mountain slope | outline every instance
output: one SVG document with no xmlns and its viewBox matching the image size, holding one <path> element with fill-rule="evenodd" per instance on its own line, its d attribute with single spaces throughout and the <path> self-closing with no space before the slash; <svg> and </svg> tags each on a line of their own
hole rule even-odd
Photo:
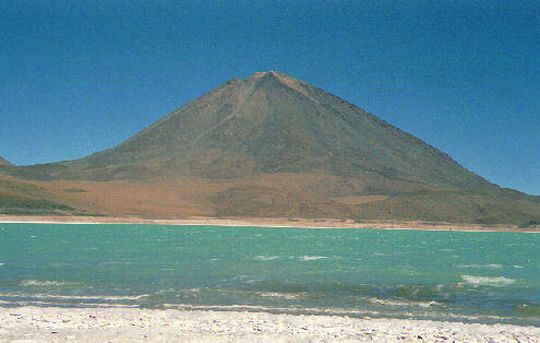
<svg viewBox="0 0 540 343">
<path fill-rule="evenodd" d="M 87 212 L 77 210 L 58 197 L 51 194 L 42 188 L 30 182 L 19 180 L 6 176 L 0 175 L 0 214 L 19 215 L 59 215 L 74 214 L 83 215 Z"/>
<path fill-rule="evenodd" d="M 8 166 L 12 165 L 11 163 L 0 156 L 0 166 Z"/>
<path fill-rule="evenodd" d="M 218 216 L 284 216 L 416 220 L 493 223 L 498 222 L 518 223 L 540 220 L 540 200 L 521 193 L 502 189 L 460 166 L 447 155 L 355 106 L 322 90 L 278 72 L 254 73 L 245 80 L 232 80 L 166 116 L 117 147 L 79 160 L 27 167 L 3 167 L 5 171 L 15 176 L 29 179 L 113 182 L 120 179 L 127 185 L 150 183 L 160 189 L 161 184 L 189 185 L 195 179 L 202 179 L 207 191 L 187 192 L 181 198 L 195 207 L 173 210 L 179 199 L 161 205 L 171 208 L 171 214 L 199 213 Z M 122 200 L 150 216 L 157 212 L 135 205 L 135 200 L 125 196 Z"/>
</svg>

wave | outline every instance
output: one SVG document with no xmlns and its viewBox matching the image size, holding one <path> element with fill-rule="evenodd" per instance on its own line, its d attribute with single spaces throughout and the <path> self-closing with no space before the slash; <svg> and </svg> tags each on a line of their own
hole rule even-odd
<svg viewBox="0 0 540 343">
<path fill-rule="evenodd" d="M 464 314 L 445 311 L 432 311 L 415 313 L 409 312 L 382 311 L 378 310 L 360 309 L 350 309 L 330 307 L 329 308 L 311 307 L 279 307 L 255 305 L 202 305 L 180 304 L 168 304 L 163 304 L 163 308 L 192 311 L 219 311 L 260 312 L 299 315 L 312 315 L 339 316 L 363 318 L 408 318 L 415 317 L 419 319 L 438 320 L 447 320 L 467 322 L 483 322 L 492 321 L 503 322 L 509 318 L 493 315 L 484 314 L 474 315 Z"/>
<path fill-rule="evenodd" d="M 4 266 L 6 264 L 4 263 L 0 263 L 0 267 Z"/>
<path fill-rule="evenodd" d="M 187 289 L 183 289 L 178 292 L 180 293 L 195 294 L 199 294 L 201 292 L 201 288 L 191 288 Z"/>
<path fill-rule="evenodd" d="M 279 256 L 265 256 L 259 255 L 254 257 L 253 260 L 264 261 L 270 261 L 275 260 L 279 258 Z"/>
<path fill-rule="evenodd" d="M 522 304 L 516 307 L 515 309 L 518 313 L 527 317 L 533 317 L 540 318 L 540 305 L 530 304 Z"/>
<path fill-rule="evenodd" d="M 26 279 L 28 280 L 23 280 L 20 282 L 20 286 L 25 287 L 60 287 L 73 286 L 80 285 L 80 283 L 74 282 L 64 281 L 60 281 L 42 280 Z"/>
<path fill-rule="evenodd" d="M 377 305 L 390 306 L 407 307 L 414 306 L 426 308 L 433 306 L 440 306 L 444 305 L 435 301 L 424 302 L 412 301 L 402 301 L 390 299 L 383 299 L 371 297 L 363 298 L 369 303 Z"/>
<path fill-rule="evenodd" d="M 118 266 L 130 265 L 134 263 L 130 261 L 105 261 L 107 262 L 102 262 L 97 265 L 102 266 L 113 266 L 120 265 Z"/>
<path fill-rule="evenodd" d="M 327 259 L 329 257 L 325 256 L 302 256 L 298 258 L 303 261 L 307 261 L 323 259 Z"/>
<path fill-rule="evenodd" d="M 292 300 L 297 299 L 302 297 L 302 294 L 294 293 L 289 293 L 271 292 L 259 292 L 258 295 L 262 297 L 273 298 L 280 298 L 288 300 Z"/>
<path fill-rule="evenodd" d="M 264 277 L 259 277 L 247 275 L 237 275 L 239 276 L 235 276 L 228 280 L 229 281 L 240 282 L 246 284 L 251 284 L 263 281 L 265 280 Z"/>
<path fill-rule="evenodd" d="M 487 276 L 463 275 L 460 277 L 467 283 L 476 286 L 506 286 L 515 283 L 516 280 L 502 276 L 493 277 Z"/>
<path fill-rule="evenodd" d="M 0 293 L 0 297 L 4 298 L 19 299 L 23 298 L 38 299 L 50 299 L 73 300 L 92 300 L 113 301 L 138 300 L 150 296 L 147 294 L 131 296 L 123 296 L 101 295 L 68 295 L 46 294 L 24 294 L 4 293 Z"/>
<path fill-rule="evenodd" d="M 430 311 L 417 313 L 373 310 L 365 309 L 350 309 L 330 307 L 329 308 L 311 307 L 279 307 L 255 305 L 206 305 L 176 304 L 166 303 L 159 306 L 160 309 L 173 309 L 187 311 L 222 311 L 245 312 L 260 312 L 297 315 L 311 315 L 338 316 L 362 318 L 405 318 L 409 319 L 413 317 L 426 320 L 448 320 L 464 322 L 489 322 L 487 321 L 505 322 L 509 318 L 499 316 L 482 314 L 476 315 L 464 314 L 445 311 Z M 30 301 L 25 300 L 9 301 L 0 300 L 0 306 L 11 306 L 15 305 L 20 306 L 52 306 L 73 307 L 75 304 L 68 302 L 56 302 L 36 300 Z M 96 302 L 94 303 L 82 303 L 76 304 L 75 308 L 141 308 L 136 304 L 125 304 Z"/>
<path fill-rule="evenodd" d="M 14 305 L 19 306 L 41 306 L 48 307 L 52 306 L 57 307 L 59 306 L 64 307 L 71 307 L 74 305 L 71 303 L 54 302 L 42 301 L 33 301 L 35 300 L 27 301 L 4 301 L 0 300 L 0 306 L 3 305 L 10 306 L 10 307 Z M 140 305 L 117 304 L 103 303 L 82 303 L 76 307 L 87 308 L 138 308 Z"/>
<path fill-rule="evenodd" d="M 251 311 L 256 312 L 279 313 L 298 314 L 321 315 L 366 316 L 380 316 L 382 313 L 378 311 L 368 310 L 353 310 L 337 308 L 313 308 L 291 307 L 275 307 L 256 305 L 202 305 L 180 304 L 163 304 L 163 308 L 170 308 L 182 310 L 222 311 Z"/>
<path fill-rule="evenodd" d="M 463 268 L 480 269 L 500 269 L 504 267 L 500 264 L 461 264 L 456 266 L 459 268 Z"/>
</svg>

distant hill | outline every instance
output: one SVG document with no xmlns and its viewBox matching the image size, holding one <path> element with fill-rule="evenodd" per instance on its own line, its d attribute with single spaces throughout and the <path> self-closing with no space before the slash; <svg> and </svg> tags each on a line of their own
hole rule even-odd
<svg viewBox="0 0 540 343">
<path fill-rule="evenodd" d="M 13 176 L 32 180 L 59 181 L 92 185 L 87 195 L 97 207 L 104 202 L 91 195 L 96 182 L 106 182 L 148 189 L 162 189 L 161 185 L 176 185 L 178 192 L 162 199 L 162 208 L 170 208 L 168 215 L 200 214 L 218 216 L 250 216 L 263 217 L 284 216 L 345 218 L 359 220 L 372 219 L 417 220 L 482 223 L 519 223 L 540 220 L 540 202 L 538 198 L 514 191 L 502 189 L 459 165 L 446 154 L 369 113 L 329 93 L 279 72 L 259 72 L 243 80 L 234 79 L 166 116 L 117 147 L 79 160 L 26 167 L 8 167 L 3 170 Z M 130 207 L 131 213 L 159 216 L 160 212 L 149 204 L 144 208 L 145 194 L 139 193 L 137 203 Z M 104 212 L 112 211 L 113 204 L 103 205 Z M 190 184 L 199 184 L 199 189 L 189 188 Z M 123 202 L 135 201 L 124 195 Z"/>
<path fill-rule="evenodd" d="M 86 212 L 77 210 L 67 204 L 59 198 L 49 193 L 41 187 L 35 185 L 30 182 L 19 180 L 13 178 L 0 175 L 0 213 L 12 215 L 69 215 L 73 214 L 82 215 L 88 214 Z"/>
<path fill-rule="evenodd" d="M 12 165 L 11 163 L 0 156 L 0 166 L 7 166 Z"/>
</svg>

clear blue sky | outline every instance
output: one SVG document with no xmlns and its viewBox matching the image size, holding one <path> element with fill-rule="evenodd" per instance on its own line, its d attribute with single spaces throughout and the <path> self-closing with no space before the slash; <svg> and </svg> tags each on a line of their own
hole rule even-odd
<svg viewBox="0 0 540 343">
<path fill-rule="evenodd" d="M 231 78 L 243 78 L 255 71 L 279 70 L 327 90 L 371 112 L 446 152 L 461 164 L 497 184 L 540 195 L 540 1 L 279 1 L 183 1 L 27 1 L 6 0 L 0 2 L 0 155 L 18 164 L 31 164 L 78 158 L 116 145 L 167 113 Z"/>
</svg>

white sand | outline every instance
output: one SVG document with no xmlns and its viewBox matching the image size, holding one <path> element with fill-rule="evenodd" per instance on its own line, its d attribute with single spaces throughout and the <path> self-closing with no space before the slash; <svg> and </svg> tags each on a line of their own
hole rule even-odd
<svg viewBox="0 0 540 343">
<path fill-rule="evenodd" d="M 222 218 L 208 217 L 195 217 L 171 219 L 157 219 L 133 217 L 52 216 L 13 216 L 0 214 L 0 223 L 62 224 L 144 224 L 204 226 L 220 226 L 224 227 L 233 226 L 265 227 L 278 228 L 319 228 L 323 229 L 334 228 L 367 229 L 365 228 L 396 230 L 423 230 L 446 231 L 491 232 L 523 232 L 536 233 L 540 232 L 540 227 L 520 228 L 514 225 L 495 225 L 485 226 L 477 224 L 456 224 L 440 222 L 400 221 L 384 221 L 376 220 L 359 223 L 351 220 L 344 220 L 326 218 L 318 219 L 296 218 L 261 218 L 239 217 Z"/>
<path fill-rule="evenodd" d="M 136 341 L 167 342 L 332 342 L 340 341 L 375 342 L 413 341 L 418 342 L 540 342 L 540 328 L 505 325 L 490 325 L 411 320 L 381 319 L 359 319 L 331 316 L 299 316 L 262 313 L 201 311 L 155 310 L 128 308 L 95 308 L 91 309 L 20 307 L 18 308 L 0 308 L 0 342 L 48 342 L 52 341 L 93 342 L 132 342 Z"/>
</svg>

